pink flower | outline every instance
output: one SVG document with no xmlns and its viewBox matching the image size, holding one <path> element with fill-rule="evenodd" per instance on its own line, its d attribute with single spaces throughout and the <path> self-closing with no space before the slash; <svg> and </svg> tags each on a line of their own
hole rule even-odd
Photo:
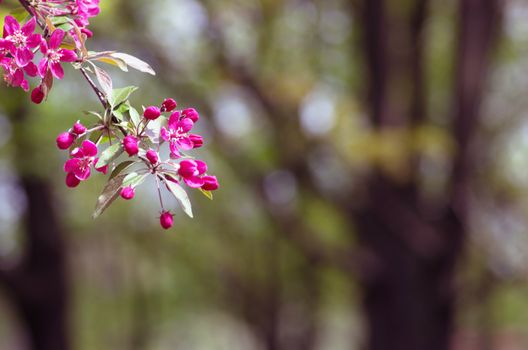
<svg viewBox="0 0 528 350">
<path fill-rule="evenodd" d="M 36 25 L 36 19 L 33 17 L 25 24 L 21 27 L 17 20 L 11 16 L 6 16 L 4 26 L 3 36 L 6 42 L 7 48 L 10 51 L 19 67 L 25 67 L 33 59 L 34 55 L 31 49 L 35 48 L 41 43 L 42 39 L 41 35 L 34 32 Z"/>
<path fill-rule="evenodd" d="M 150 106 L 145 109 L 143 116 L 148 120 L 154 120 L 158 118 L 161 114 L 160 108 L 154 106 Z"/>
<path fill-rule="evenodd" d="M 194 148 L 193 142 L 189 137 L 188 133 L 192 128 L 194 124 L 192 120 L 188 118 L 184 118 L 180 119 L 180 112 L 174 112 L 169 118 L 168 124 L 168 128 L 162 127 L 160 134 L 163 140 L 170 142 L 171 157 L 176 158 L 180 158 L 181 156 L 179 150 L 190 150 Z"/>
<path fill-rule="evenodd" d="M 72 173 L 68 173 L 66 176 L 65 182 L 67 186 L 67 187 L 72 188 L 77 187 L 80 183 L 81 181 Z"/>
<path fill-rule="evenodd" d="M 22 68 L 18 66 L 15 60 L 5 57 L 0 59 L 0 65 L 4 71 L 4 80 L 8 86 L 17 87 L 21 87 L 25 91 L 29 91 L 29 84 L 25 77 L 24 72 L 30 76 L 35 76 L 37 71 L 36 67 L 33 62 L 29 62 L 26 66 Z"/>
<path fill-rule="evenodd" d="M 85 140 L 82 144 L 80 148 L 74 149 L 71 153 L 72 158 L 67 161 L 64 165 L 64 171 L 69 174 L 73 174 L 78 180 L 83 181 L 89 178 L 91 174 L 91 167 L 97 162 L 98 158 L 96 157 L 98 152 L 97 146 L 91 141 Z M 106 173 L 108 167 L 106 166 L 100 168 L 96 168 L 97 171 L 104 173 Z"/>
<path fill-rule="evenodd" d="M 167 98 L 169 99 L 165 99 L 162 104 L 161 109 L 162 112 L 170 112 L 174 110 L 177 106 L 177 102 L 173 99 L 171 98 Z"/>
<path fill-rule="evenodd" d="M 70 148 L 71 146 L 74 142 L 76 138 L 72 133 L 68 132 L 64 132 L 59 135 L 56 140 L 57 145 L 59 149 L 64 150 Z"/>
<path fill-rule="evenodd" d="M 130 157 L 131 156 L 138 154 L 139 150 L 138 142 L 137 138 L 131 135 L 127 135 L 123 140 L 123 147 Z"/>
<path fill-rule="evenodd" d="M 83 135 L 87 130 L 87 128 L 82 124 L 78 121 L 73 125 L 73 133 L 74 133 L 79 136 Z"/>
<path fill-rule="evenodd" d="M 160 226 L 161 224 L 162 228 L 167 229 L 171 228 L 173 225 L 173 217 L 175 216 L 168 211 L 163 211 L 160 217 Z"/>
<path fill-rule="evenodd" d="M 213 191 L 218 189 L 219 188 L 219 184 L 217 179 L 216 176 L 205 175 L 207 176 L 203 176 L 202 179 L 204 182 L 204 184 L 200 187 L 204 190 L 209 191 Z"/>
<path fill-rule="evenodd" d="M 199 188 L 204 185 L 204 181 L 201 175 L 205 174 L 207 167 L 206 163 L 200 160 L 184 160 L 180 162 L 180 167 L 178 170 L 178 174 L 182 177 L 184 181 L 189 187 L 194 188 Z"/>
<path fill-rule="evenodd" d="M 129 200 L 133 199 L 135 195 L 135 190 L 130 186 L 128 186 L 121 189 L 120 195 L 123 199 L 128 200 Z"/>
<path fill-rule="evenodd" d="M 146 152 L 146 157 L 152 165 L 156 165 L 158 163 L 159 159 L 159 157 L 156 151 L 152 150 L 150 150 Z"/>
<path fill-rule="evenodd" d="M 42 41 L 40 47 L 44 56 L 38 66 L 38 71 L 41 77 L 45 76 L 48 70 L 51 70 L 51 72 L 55 78 L 60 79 L 64 78 L 64 72 L 60 62 L 73 62 L 77 60 L 77 54 L 73 51 L 59 48 L 65 36 L 65 32 L 60 29 L 56 29 L 52 34 L 49 40 L 49 46 L 46 41 Z"/>
<path fill-rule="evenodd" d="M 183 118 L 188 118 L 192 120 L 195 124 L 199 119 L 199 115 L 197 111 L 193 108 L 189 108 L 184 110 L 183 109 L 182 114 Z"/>
<path fill-rule="evenodd" d="M 41 85 L 40 85 L 31 91 L 31 101 L 36 104 L 40 104 L 43 100 L 45 96 L 44 92 Z"/>
<path fill-rule="evenodd" d="M 199 148 L 203 146 L 203 137 L 199 135 L 195 134 L 189 134 L 189 138 L 193 144 L 193 148 Z"/>
</svg>

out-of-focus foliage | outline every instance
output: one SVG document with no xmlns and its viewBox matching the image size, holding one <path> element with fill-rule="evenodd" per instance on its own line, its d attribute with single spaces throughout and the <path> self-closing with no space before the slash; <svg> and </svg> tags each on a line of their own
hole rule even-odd
<svg viewBox="0 0 528 350">
<path fill-rule="evenodd" d="M 213 203 L 201 196 L 193 198 L 195 217 L 192 221 L 178 211 L 173 231 L 162 233 L 151 209 L 157 204 L 156 191 L 140 190 L 133 205 L 121 200 L 94 222 L 91 218 L 95 194 L 105 180 L 93 178 L 74 192 L 63 186 L 62 155 L 55 150 L 54 137 L 76 118 L 84 120 L 77 111 L 92 109 L 97 102 L 81 85 L 85 83 L 73 74 L 57 85 L 46 104 L 31 107 L 26 95 L 0 87 L 0 257 L 15 260 L 22 244 L 20 233 L 25 202 L 16 184 L 18 172 L 48 178 L 55 186 L 61 216 L 68 233 L 71 282 L 74 292 L 71 311 L 76 349 L 210 349 L 249 350 L 262 348 L 271 324 L 277 324 L 282 345 L 299 344 L 310 335 L 315 349 L 359 349 L 364 337 L 354 276 L 309 258 L 290 237 L 298 230 L 308 232 L 329 247 L 354 246 L 354 227 L 336 207 L 335 201 L 361 202 L 361 178 L 377 165 L 401 181 L 406 179 L 405 161 L 417 154 L 422 155 L 422 192 L 432 195 L 442 193 L 454 144 L 446 130 L 448 107 L 444 100 L 451 86 L 454 2 L 435 2 L 427 26 L 427 51 L 430 119 L 416 130 L 396 130 L 380 134 L 371 131 L 361 103 L 365 93 L 357 21 L 347 1 L 238 0 L 122 0 L 102 2 L 102 15 L 94 20 L 95 50 L 106 48 L 133 53 L 152 64 L 159 74 L 156 79 L 133 72 L 125 77 L 115 70 L 115 86 L 125 86 L 141 80 L 141 104 L 171 96 L 197 107 L 204 117 L 201 131 L 209 142 L 204 158 L 222 181 Z M 509 1 L 504 20 L 505 32 L 496 58 L 485 110 L 485 123 L 479 132 L 479 196 L 472 199 L 472 239 L 464 266 L 460 267 L 461 311 L 458 332 L 461 344 L 475 344 L 473 338 L 495 336 L 500 340 L 509 336 L 527 346 L 526 319 L 528 248 L 528 176 L 528 98 L 528 48 L 527 5 L 522 1 Z M 25 339 L 9 304 L 0 302 L 0 349 L 18 349 Z M 27 116 L 23 123 L 13 119 L 13 111 L 26 104 Z M 342 189 L 358 187 L 358 198 L 341 198 Z M 309 167 L 297 172 L 296 163 L 301 154 Z"/>
</svg>

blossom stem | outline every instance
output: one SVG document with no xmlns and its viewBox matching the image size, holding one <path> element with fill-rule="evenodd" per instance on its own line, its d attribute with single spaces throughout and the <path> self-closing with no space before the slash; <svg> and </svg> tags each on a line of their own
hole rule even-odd
<svg viewBox="0 0 528 350">
<path fill-rule="evenodd" d="M 164 211 L 164 207 L 162 198 L 160 186 L 160 182 L 158 176 L 159 175 L 155 176 L 156 180 L 157 187 L 159 199 L 162 211 Z"/>
</svg>

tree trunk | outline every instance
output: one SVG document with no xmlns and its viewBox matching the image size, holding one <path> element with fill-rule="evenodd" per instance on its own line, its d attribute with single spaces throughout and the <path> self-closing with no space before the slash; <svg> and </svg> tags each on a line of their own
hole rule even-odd
<svg viewBox="0 0 528 350">
<path fill-rule="evenodd" d="M 375 170 L 368 181 L 368 199 L 361 209 L 351 208 L 356 223 L 361 245 L 373 261 L 364 275 L 364 306 L 369 329 L 368 345 L 370 350 L 443 350 L 449 348 L 455 313 L 455 295 L 453 285 L 456 264 L 462 253 L 466 235 L 469 206 L 469 191 L 474 159 L 471 148 L 471 143 L 479 121 L 479 108 L 482 98 L 493 40 L 499 20 L 500 0 L 460 0 L 459 12 L 458 46 L 456 50 L 452 126 L 458 149 L 453 161 L 453 170 L 445 197 L 434 204 L 442 209 L 434 221 L 425 215 L 419 197 L 415 155 L 410 155 L 402 173 L 395 175 L 381 169 Z M 365 0 L 360 5 L 367 76 L 369 87 L 367 106 L 373 127 L 377 132 L 415 127 L 426 120 L 426 102 L 423 54 L 423 30 L 427 9 L 427 0 L 398 1 L 394 0 Z"/>
</svg>

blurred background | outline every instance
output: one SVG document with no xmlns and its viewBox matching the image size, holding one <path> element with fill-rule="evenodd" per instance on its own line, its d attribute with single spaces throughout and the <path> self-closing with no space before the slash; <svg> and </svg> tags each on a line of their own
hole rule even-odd
<svg viewBox="0 0 528 350">
<path fill-rule="evenodd" d="M 182 108 L 196 106 L 202 118 L 197 127 L 207 140 L 199 155 L 221 181 L 213 202 L 193 193 L 194 220 L 187 218 L 170 198 L 166 199 L 177 212 L 174 229 L 162 232 L 157 219 L 157 194 L 152 183 L 142 186 L 133 202 L 117 201 L 99 220 L 90 216 L 105 179 L 96 175 L 75 190 L 66 189 L 62 167 L 65 155 L 56 149 L 55 137 L 77 120 L 90 121 L 81 111 L 97 109 L 97 101 L 78 73 L 69 67 L 64 80 L 56 84 L 47 102 L 36 107 L 23 92 L 0 85 L 0 350 L 80 350 L 121 349 L 140 350 L 190 349 L 265 350 L 417 349 L 498 350 L 528 349 L 528 98 L 528 2 L 521 0 L 400 1 L 292 0 L 102 0 L 100 16 L 92 20 L 94 36 L 88 49 L 128 52 L 150 63 L 157 72 L 156 78 L 134 72 L 125 74 L 107 65 L 116 86 L 136 85 L 142 87 L 131 100 L 136 106 L 157 104 L 167 97 L 174 97 Z M 9 12 L 8 3 L 0 9 L 1 18 Z"/>
</svg>

